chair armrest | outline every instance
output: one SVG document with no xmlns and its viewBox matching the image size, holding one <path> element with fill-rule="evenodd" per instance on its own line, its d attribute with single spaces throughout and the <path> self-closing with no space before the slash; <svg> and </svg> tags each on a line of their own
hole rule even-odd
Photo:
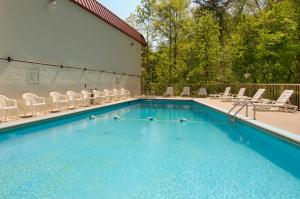
<svg viewBox="0 0 300 199">
<path fill-rule="evenodd" d="M 69 100 L 69 96 L 67 95 L 60 95 L 59 97 L 59 101 L 64 100 Z"/>
<path fill-rule="evenodd" d="M 7 101 L 9 105 L 12 104 L 13 106 L 17 106 L 17 100 L 10 99 L 6 99 L 6 103 Z"/>
<path fill-rule="evenodd" d="M 43 97 L 36 97 L 37 102 L 44 103 L 45 103 L 45 98 Z"/>
</svg>

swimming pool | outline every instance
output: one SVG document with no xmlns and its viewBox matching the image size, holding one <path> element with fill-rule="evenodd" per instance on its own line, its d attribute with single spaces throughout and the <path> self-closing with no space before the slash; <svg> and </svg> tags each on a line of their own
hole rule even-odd
<svg viewBox="0 0 300 199">
<path fill-rule="evenodd" d="M 137 100 L 129 104 L 125 103 L 119 105 L 75 115 L 43 123 L 12 130 L 0 136 L 0 198 L 16 199 L 25 198 L 107 198 L 137 198 L 141 199 L 166 198 L 252 198 L 300 198 L 300 148 L 241 122 L 229 123 L 226 116 L 210 108 L 192 101 L 152 100 Z M 96 118 L 88 118 L 94 114 Z M 154 117 L 153 122 L 148 117 Z"/>
</svg>

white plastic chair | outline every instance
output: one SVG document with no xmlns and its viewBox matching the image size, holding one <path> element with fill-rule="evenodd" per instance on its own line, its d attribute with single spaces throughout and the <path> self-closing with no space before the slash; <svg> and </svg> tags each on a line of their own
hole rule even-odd
<svg viewBox="0 0 300 199">
<path fill-rule="evenodd" d="M 97 98 L 92 95 L 94 94 L 86 90 L 82 90 L 83 102 L 85 106 L 88 106 L 92 103 L 90 102 L 93 101 Z"/>
<path fill-rule="evenodd" d="M 95 99 L 97 103 L 101 104 L 105 102 L 106 102 L 107 97 L 105 92 L 102 92 L 98 90 L 93 90 L 93 92 Z"/>
<path fill-rule="evenodd" d="M 45 116 L 47 113 L 46 102 L 44 97 L 40 97 L 33 93 L 25 93 L 24 95 L 23 93 L 23 98 L 25 101 L 25 105 L 30 108 L 31 112 L 31 113 L 33 116 L 37 116 L 37 107 L 43 107 Z"/>
<path fill-rule="evenodd" d="M 68 109 L 69 107 L 69 96 L 60 94 L 61 93 L 55 92 L 50 92 L 51 100 L 52 98 L 52 103 L 56 105 L 57 110 L 59 111 L 61 110 L 60 107 L 61 109 L 61 104 L 67 104 Z"/>
<path fill-rule="evenodd" d="M 190 96 L 190 87 L 183 87 L 183 89 L 181 93 L 181 96 Z"/>
<path fill-rule="evenodd" d="M 7 111 L 10 110 L 15 110 L 16 112 L 16 116 L 18 120 L 19 118 L 19 112 L 17 104 L 17 101 L 16 100 L 10 99 L 3 95 L 0 95 L 0 103 L 1 119 L 1 123 L 3 120 L 3 115 L 5 115 L 5 120 L 9 119 L 8 118 L 7 115 Z"/>
<path fill-rule="evenodd" d="M 123 95 L 124 99 L 127 99 L 131 97 L 130 91 L 123 88 L 121 88 L 121 91 Z"/>
<path fill-rule="evenodd" d="M 76 105 L 81 106 L 83 101 L 83 97 L 82 95 L 77 93 L 73 91 L 67 91 L 67 95 L 69 96 L 69 100 L 70 102 L 73 106 L 75 108 L 78 106 Z"/>
<path fill-rule="evenodd" d="M 115 100 L 121 100 L 123 98 L 123 94 L 121 90 L 113 89 L 113 91 L 115 95 Z"/>
<path fill-rule="evenodd" d="M 104 91 L 107 97 L 108 102 L 114 101 L 116 97 L 115 92 L 112 91 L 107 89 L 104 89 Z"/>
</svg>

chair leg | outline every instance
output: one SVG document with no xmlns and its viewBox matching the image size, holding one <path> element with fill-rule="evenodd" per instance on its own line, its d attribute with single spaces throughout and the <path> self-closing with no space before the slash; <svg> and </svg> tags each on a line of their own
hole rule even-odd
<svg viewBox="0 0 300 199">
<path fill-rule="evenodd" d="M 17 117 L 17 121 L 19 118 L 19 111 L 17 107 L 16 109 Z"/>
<path fill-rule="evenodd" d="M 33 116 L 36 117 L 37 116 L 36 111 L 36 106 L 33 106 Z"/>
</svg>

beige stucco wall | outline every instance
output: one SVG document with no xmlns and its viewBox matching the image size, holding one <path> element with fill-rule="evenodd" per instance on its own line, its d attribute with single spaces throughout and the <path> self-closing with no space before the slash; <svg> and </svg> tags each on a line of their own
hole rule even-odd
<svg viewBox="0 0 300 199">
<path fill-rule="evenodd" d="M 5 57 L 9 56 L 16 59 L 20 59 L 81 67 L 125 73 L 134 74 L 140 74 L 141 56 L 141 45 L 133 39 L 109 25 L 105 22 L 74 4 L 68 0 L 57 0 L 57 4 L 55 8 L 49 8 L 48 0 L 0 0 L 0 57 Z M 100 89 L 109 88 L 119 88 L 123 87 L 129 89 L 135 95 L 140 95 L 140 78 L 87 71 L 36 65 L 13 62 L 9 63 L 5 61 L 0 61 L 0 93 L 8 96 L 11 98 L 20 98 L 23 93 L 28 92 L 34 92 L 42 96 L 49 97 L 49 92 L 54 90 L 62 92 L 69 90 L 81 91 L 86 83 L 87 89 L 96 88 Z M 28 81 L 28 69 L 39 69 L 39 84 L 33 84 Z"/>
</svg>

